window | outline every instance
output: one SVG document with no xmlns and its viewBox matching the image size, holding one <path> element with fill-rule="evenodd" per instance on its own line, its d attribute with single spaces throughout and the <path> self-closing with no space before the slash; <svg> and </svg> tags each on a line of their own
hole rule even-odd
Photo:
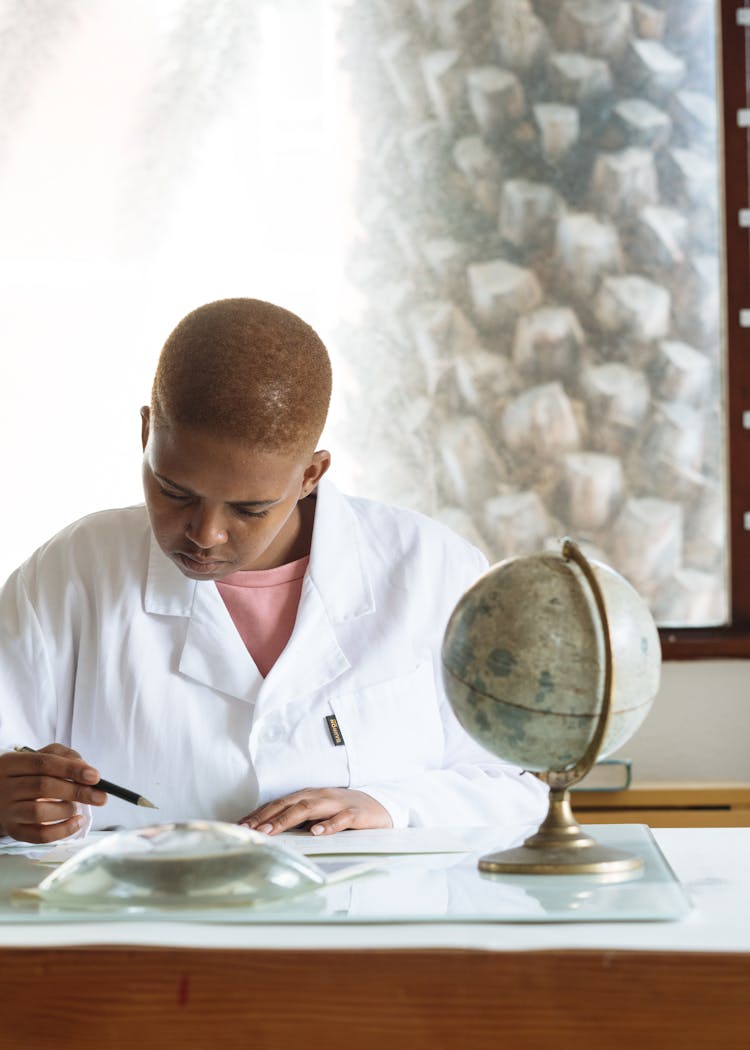
<svg viewBox="0 0 750 1050">
<path fill-rule="evenodd" d="M 169 0 L 56 4 L 54 12 L 0 1 L 2 47 L 0 206 L 5 237 L 0 252 L 6 291 L 0 322 L 5 364 L 1 427 L 5 462 L 6 513 L 1 575 L 72 517 L 139 497 L 137 407 L 146 400 L 158 349 L 175 321 L 192 306 L 225 295 L 259 295 L 296 309 L 320 329 L 332 349 L 337 380 L 329 440 L 343 487 L 417 506 L 467 534 L 495 558 L 571 534 L 649 593 L 668 657 L 745 656 L 750 652 L 750 490 L 749 367 L 743 354 L 750 273 L 747 232 L 736 219 L 748 207 L 747 134 L 735 115 L 748 107 L 745 30 L 737 25 L 736 4 L 673 0 L 643 4 L 617 0 L 412 0 Z M 714 29 L 720 24 L 723 122 L 717 120 Z M 717 165 L 723 135 L 728 162 Z"/>
<path fill-rule="evenodd" d="M 623 571 L 649 602 L 660 625 L 667 655 L 707 655 L 738 644 L 737 559 L 728 559 L 727 521 L 734 520 L 734 488 L 727 481 L 723 317 L 721 179 L 716 63 L 717 11 L 710 2 L 633 4 L 618 0 L 509 0 L 501 4 L 467 2 L 452 4 L 351 4 L 342 32 L 362 140 L 358 208 L 363 230 L 354 259 L 355 279 L 365 292 L 365 320 L 349 336 L 362 389 L 381 393 L 358 417 L 360 456 L 397 431 L 400 456 L 368 454 L 368 482 L 385 497 L 412 503 L 454 526 L 496 558 L 537 550 L 569 532 L 587 552 Z"/>
</svg>

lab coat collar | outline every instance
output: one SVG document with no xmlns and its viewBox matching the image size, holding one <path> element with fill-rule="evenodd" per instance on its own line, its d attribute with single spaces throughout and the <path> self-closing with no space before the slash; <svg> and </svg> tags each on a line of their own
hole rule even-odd
<svg viewBox="0 0 750 1050">
<path fill-rule="evenodd" d="M 172 616 L 191 616 L 197 581 L 192 580 L 185 576 L 161 550 L 151 532 L 150 537 L 149 557 L 144 599 L 144 608 L 147 613 Z"/>
<path fill-rule="evenodd" d="M 350 669 L 351 663 L 339 640 L 337 626 L 373 613 L 375 605 L 370 579 L 362 550 L 359 526 L 351 504 L 329 480 L 323 479 L 317 488 L 315 517 L 309 564 L 304 581 L 293 633 L 286 647 L 264 681 L 258 699 L 263 707 L 281 704 L 299 693 L 300 676 L 304 678 L 306 691 L 311 692 L 324 687 Z"/>
<path fill-rule="evenodd" d="M 152 534 L 144 601 L 145 612 L 153 614 L 188 618 L 187 629 L 179 660 L 179 672 L 214 689 L 248 701 L 254 700 L 262 684 L 262 678 L 235 627 L 214 582 L 190 580 L 162 553 Z"/>
<path fill-rule="evenodd" d="M 309 567 L 309 574 L 321 596 L 331 623 L 346 622 L 374 612 L 375 605 L 371 583 L 362 549 L 360 528 L 350 502 L 328 478 L 324 477 L 317 486 L 317 502 Z"/>
<path fill-rule="evenodd" d="M 162 552 L 152 535 L 144 600 L 146 613 L 190 618 L 179 664 L 180 672 L 211 687 L 248 701 L 256 701 L 261 694 L 271 696 L 292 685 L 290 677 L 298 674 L 302 659 L 307 689 L 323 686 L 350 668 L 350 662 L 338 643 L 335 626 L 372 613 L 376 607 L 361 544 L 360 531 L 356 516 L 349 502 L 327 478 L 317 486 L 315 519 L 309 566 L 303 587 L 297 621 L 289 644 L 267 677 L 263 679 L 246 649 L 213 582 L 189 580 Z"/>
</svg>

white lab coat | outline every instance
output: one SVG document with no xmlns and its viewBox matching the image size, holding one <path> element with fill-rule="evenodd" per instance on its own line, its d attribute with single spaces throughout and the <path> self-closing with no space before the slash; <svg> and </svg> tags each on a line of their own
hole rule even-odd
<svg viewBox="0 0 750 1050">
<path fill-rule="evenodd" d="M 39 746 L 55 741 L 74 747 L 109 780 L 140 792 L 159 806 L 158 814 L 111 797 L 106 807 L 93 809 L 95 827 L 202 818 L 237 821 L 260 803 L 302 787 L 350 786 L 368 792 L 387 808 L 395 825 L 526 824 L 543 816 L 546 791 L 533 776 L 499 762 L 462 732 L 444 696 L 440 672 L 440 647 L 445 623 L 459 596 L 487 566 L 481 554 L 444 527 L 419 514 L 344 495 L 326 478 L 319 485 L 311 554 L 293 634 L 278 661 L 264 680 L 246 649 L 213 582 L 188 580 L 154 543 L 144 506 L 97 513 L 68 527 L 37 551 L 9 580 L 0 594 L 0 747 Z M 334 746 L 325 718 L 336 717 L 345 744 Z"/>
</svg>

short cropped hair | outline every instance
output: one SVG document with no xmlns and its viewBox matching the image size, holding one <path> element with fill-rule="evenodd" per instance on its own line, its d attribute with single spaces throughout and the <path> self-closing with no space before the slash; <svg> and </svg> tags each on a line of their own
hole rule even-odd
<svg viewBox="0 0 750 1050">
<path fill-rule="evenodd" d="M 267 302 L 248 298 L 234 298 L 211 302 L 192 311 L 174 328 L 161 351 L 153 384 L 151 407 L 154 426 L 174 424 L 236 439 L 262 451 L 296 452 L 314 450 L 326 420 L 331 392 L 331 366 L 327 351 L 316 331 L 292 312 Z"/>
</svg>

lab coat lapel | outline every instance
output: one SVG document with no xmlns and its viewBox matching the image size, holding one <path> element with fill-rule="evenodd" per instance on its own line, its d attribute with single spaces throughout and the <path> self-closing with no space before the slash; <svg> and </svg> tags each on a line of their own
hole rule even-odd
<svg viewBox="0 0 750 1050">
<path fill-rule="evenodd" d="M 180 672 L 214 689 L 246 701 L 256 701 L 263 679 L 244 643 L 214 583 L 206 581 L 196 583 L 195 598 L 179 665 Z"/>
<path fill-rule="evenodd" d="M 180 673 L 213 689 L 247 701 L 256 700 L 263 679 L 242 640 L 214 583 L 209 581 L 194 581 L 184 576 L 161 551 L 152 536 L 144 607 L 148 613 L 188 618 L 178 666 Z"/>
<path fill-rule="evenodd" d="M 260 697 L 265 701 L 312 692 L 328 684 L 350 668 L 352 662 L 339 643 L 337 625 L 374 613 L 375 605 L 367 567 L 362 556 L 358 522 L 350 504 L 329 480 L 323 479 L 317 489 L 315 520 L 309 566 L 304 582 L 295 625 L 290 641 L 263 684 Z"/>
<path fill-rule="evenodd" d="M 205 685 L 244 700 L 273 704 L 323 687 L 348 670 L 352 662 L 339 643 L 336 626 L 374 613 L 375 605 L 368 570 L 363 554 L 357 517 L 348 501 L 326 478 L 318 486 L 311 554 L 292 637 L 268 676 L 263 679 L 236 629 L 214 583 L 190 580 L 162 553 L 152 536 L 145 600 L 146 612 L 189 618 L 179 664 L 180 672 Z"/>
<path fill-rule="evenodd" d="M 291 698 L 316 691 L 344 673 L 351 665 L 341 647 L 321 594 L 314 581 L 308 573 L 304 581 L 294 630 L 289 642 L 263 682 L 259 698 L 259 703 L 273 705 L 286 702 Z"/>
<path fill-rule="evenodd" d="M 347 622 L 374 613 L 375 603 L 369 573 L 365 558 L 358 520 L 349 500 L 325 477 L 319 485 L 309 569 L 309 573 L 315 583 L 332 624 Z"/>
</svg>

